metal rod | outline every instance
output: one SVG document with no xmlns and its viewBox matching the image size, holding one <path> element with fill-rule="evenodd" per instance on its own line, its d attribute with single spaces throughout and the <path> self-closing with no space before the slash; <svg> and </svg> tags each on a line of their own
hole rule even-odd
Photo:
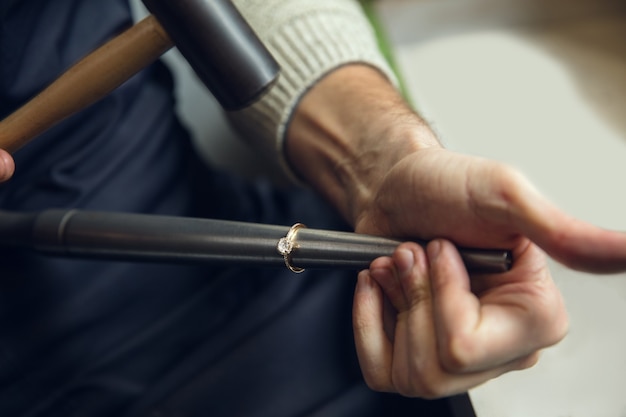
<svg viewBox="0 0 626 417">
<path fill-rule="evenodd" d="M 138 214 L 68 210 L 47 210 L 36 213 L 20 213 L 0 211 L 0 246 L 22 247 L 57 256 L 97 258 L 160 262 L 200 262 L 231 263 L 264 266 L 284 266 L 284 257 L 277 252 L 278 241 L 287 235 L 291 227 L 219 220 Z M 380 237 L 347 232 L 302 228 L 297 232 L 297 247 L 292 251 L 291 264 L 300 268 L 340 268 L 357 270 L 367 268 L 372 260 L 378 257 L 392 254 L 394 250 L 402 241 Z M 461 249 L 460 253 L 469 271 L 496 273 L 504 272 L 511 268 L 511 254 L 505 250 Z"/>
</svg>

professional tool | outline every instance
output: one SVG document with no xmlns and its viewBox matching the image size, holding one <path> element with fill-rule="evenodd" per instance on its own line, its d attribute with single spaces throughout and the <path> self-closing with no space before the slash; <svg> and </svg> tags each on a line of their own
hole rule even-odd
<svg viewBox="0 0 626 417">
<path fill-rule="evenodd" d="M 402 241 L 381 237 L 345 232 L 311 229 L 301 224 L 286 226 L 194 218 L 71 210 L 47 210 L 35 213 L 20 213 L 0 211 L 0 246 L 26 248 L 57 256 L 81 257 L 159 262 L 189 262 L 230 263 L 261 266 L 287 266 L 292 272 L 301 272 L 306 268 L 333 268 L 364 269 L 377 257 L 391 254 Z M 511 267 L 511 256 L 508 251 L 469 249 L 461 248 L 460 253 L 469 271 L 483 273 L 503 273 Z"/>
<path fill-rule="evenodd" d="M 279 72 L 280 67 L 232 3 L 228 0 L 143 0 L 146 6 L 152 14 L 114 38 L 79 61 L 39 94 L 0 123 L 0 147 L 12 153 L 57 123 L 101 99 L 142 69 L 152 63 L 175 45 L 223 107 L 228 110 L 235 110 L 246 106 L 258 99 L 274 82 Z"/>
</svg>

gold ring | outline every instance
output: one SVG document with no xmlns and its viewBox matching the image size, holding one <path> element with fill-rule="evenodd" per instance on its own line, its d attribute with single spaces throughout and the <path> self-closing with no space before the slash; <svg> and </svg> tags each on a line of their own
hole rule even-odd
<svg viewBox="0 0 626 417">
<path fill-rule="evenodd" d="M 282 238 L 278 241 L 277 248 L 278 253 L 283 256 L 286 265 L 289 270 L 295 273 L 300 273 L 304 271 L 304 268 L 295 267 L 291 263 L 291 254 L 293 250 L 299 247 L 299 246 L 295 240 L 297 233 L 300 228 L 307 228 L 304 224 L 300 223 L 296 223 L 291 227 L 286 236 Z"/>
</svg>

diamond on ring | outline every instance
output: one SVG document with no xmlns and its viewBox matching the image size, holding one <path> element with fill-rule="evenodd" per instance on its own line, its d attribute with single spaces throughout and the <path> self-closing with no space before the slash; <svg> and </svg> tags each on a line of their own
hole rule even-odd
<svg viewBox="0 0 626 417">
<path fill-rule="evenodd" d="M 294 246 L 293 242 L 289 240 L 285 237 L 284 237 L 279 240 L 277 247 L 278 252 L 283 256 L 288 255 L 290 254 L 294 247 Z"/>
<path fill-rule="evenodd" d="M 283 256 L 285 264 L 289 270 L 295 273 L 300 273 L 304 271 L 304 268 L 300 268 L 292 265 L 291 260 L 291 254 L 293 250 L 299 247 L 295 240 L 297 233 L 298 229 L 307 227 L 305 225 L 300 223 L 296 223 L 291 227 L 286 236 L 280 239 L 277 244 L 277 252 Z"/>
</svg>

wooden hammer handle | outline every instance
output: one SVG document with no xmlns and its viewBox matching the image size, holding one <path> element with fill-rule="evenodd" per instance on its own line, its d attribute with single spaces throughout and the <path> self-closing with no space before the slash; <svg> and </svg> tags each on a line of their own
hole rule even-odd
<svg viewBox="0 0 626 417">
<path fill-rule="evenodd" d="M 12 153 L 57 123 L 103 98 L 135 74 L 153 62 L 173 46 L 173 42 L 154 16 L 150 15 L 144 19 L 91 53 L 70 68 L 39 94 L 9 116 L 0 123 L 0 148 Z"/>
</svg>

